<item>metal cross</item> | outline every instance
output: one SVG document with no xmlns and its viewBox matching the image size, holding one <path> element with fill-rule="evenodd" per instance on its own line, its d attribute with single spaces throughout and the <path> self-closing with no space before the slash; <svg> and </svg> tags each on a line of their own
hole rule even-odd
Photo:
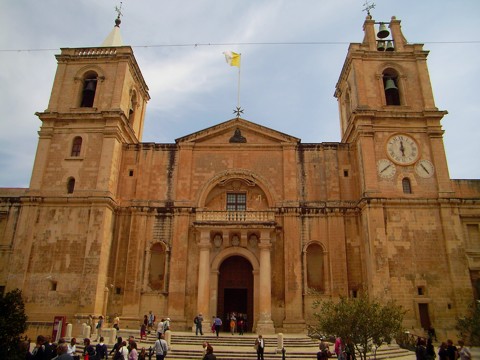
<svg viewBox="0 0 480 360">
<path fill-rule="evenodd" d="M 362 5 L 366 8 L 363 9 L 364 12 L 365 10 L 370 17 L 370 10 L 375 8 L 375 4 L 373 2 L 371 5 L 369 0 L 366 0 L 364 4 Z"/>
<path fill-rule="evenodd" d="M 243 111 L 245 110 L 241 109 L 241 107 L 237 106 L 235 110 L 232 112 L 237 115 L 235 116 L 238 118 L 240 118 L 241 114 L 243 114 Z"/>
<path fill-rule="evenodd" d="M 122 7 L 122 2 L 120 2 L 120 7 L 115 6 L 115 11 L 116 11 L 118 15 L 117 17 L 119 20 L 120 16 L 123 16 L 123 14 L 121 11 Z"/>
</svg>

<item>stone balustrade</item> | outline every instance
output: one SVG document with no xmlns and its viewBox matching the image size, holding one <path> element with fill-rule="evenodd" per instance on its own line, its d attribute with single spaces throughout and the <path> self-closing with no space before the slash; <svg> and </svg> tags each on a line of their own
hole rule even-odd
<svg viewBox="0 0 480 360">
<path fill-rule="evenodd" d="M 254 223 L 275 222 L 275 211 L 197 211 L 196 216 L 196 222 L 219 222 Z"/>
</svg>

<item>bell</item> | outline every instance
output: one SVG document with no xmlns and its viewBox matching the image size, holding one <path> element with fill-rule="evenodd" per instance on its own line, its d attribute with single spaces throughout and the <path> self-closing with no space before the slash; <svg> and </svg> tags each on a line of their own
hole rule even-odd
<svg viewBox="0 0 480 360">
<path fill-rule="evenodd" d="M 385 42 L 383 41 L 377 41 L 377 51 L 384 51 L 385 49 Z"/>
<path fill-rule="evenodd" d="M 387 42 L 387 43 L 385 51 L 394 51 L 395 49 L 392 41 L 390 40 L 388 41 Z"/>
<path fill-rule="evenodd" d="M 87 92 L 95 92 L 96 86 L 96 80 L 94 79 L 89 79 L 85 80 L 86 84 L 84 90 L 82 91 Z"/>
<path fill-rule="evenodd" d="M 381 23 L 377 35 L 378 38 L 383 39 L 389 36 L 390 32 L 389 31 L 384 23 Z"/>
<path fill-rule="evenodd" d="M 395 84 L 394 80 L 392 78 L 388 78 L 385 83 L 385 91 L 392 90 L 398 90 L 398 88 Z"/>
</svg>

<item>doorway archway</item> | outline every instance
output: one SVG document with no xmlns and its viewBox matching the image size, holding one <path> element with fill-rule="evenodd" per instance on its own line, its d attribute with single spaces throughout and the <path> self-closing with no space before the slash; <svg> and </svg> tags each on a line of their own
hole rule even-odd
<svg viewBox="0 0 480 360">
<path fill-rule="evenodd" d="M 218 315 L 222 318 L 224 331 L 229 331 L 229 315 L 233 312 L 242 316 L 246 322 L 246 331 L 250 332 L 252 330 L 254 309 L 254 285 L 253 266 L 246 258 L 238 255 L 234 255 L 225 259 L 221 264 L 219 268 L 217 305 Z"/>
</svg>

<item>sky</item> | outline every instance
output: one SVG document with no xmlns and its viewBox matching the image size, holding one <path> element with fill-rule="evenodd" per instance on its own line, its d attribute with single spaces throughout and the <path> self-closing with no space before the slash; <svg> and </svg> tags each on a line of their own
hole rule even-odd
<svg viewBox="0 0 480 360">
<path fill-rule="evenodd" d="M 341 142 L 338 106 L 333 94 L 350 43 L 360 43 L 363 38 L 363 25 L 366 15 L 363 0 L 123 0 L 121 32 L 124 44 L 131 46 L 149 88 L 151 99 L 148 104 L 142 142 L 173 143 L 178 138 L 234 118 L 233 111 L 237 105 L 238 68 L 228 66 L 222 53 L 228 50 L 241 53 L 240 104 L 244 111 L 242 118 L 301 139 L 302 143 Z M 34 160 L 41 122 L 35 114 L 47 108 L 57 64 L 55 56 L 63 48 L 100 46 L 113 27 L 119 0 L 0 0 L 0 108 L 4 110 L 0 120 L 0 187 L 28 187 Z M 442 121 L 450 177 L 456 179 L 480 179 L 480 101 L 478 88 L 480 81 L 480 0 L 376 0 L 371 11 L 374 20 L 387 22 L 395 15 L 401 22 L 403 33 L 409 43 L 424 43 L 424 50 L 429 50 L 428 65 L 437 109 L 449 111 Z"/>
</svg>

